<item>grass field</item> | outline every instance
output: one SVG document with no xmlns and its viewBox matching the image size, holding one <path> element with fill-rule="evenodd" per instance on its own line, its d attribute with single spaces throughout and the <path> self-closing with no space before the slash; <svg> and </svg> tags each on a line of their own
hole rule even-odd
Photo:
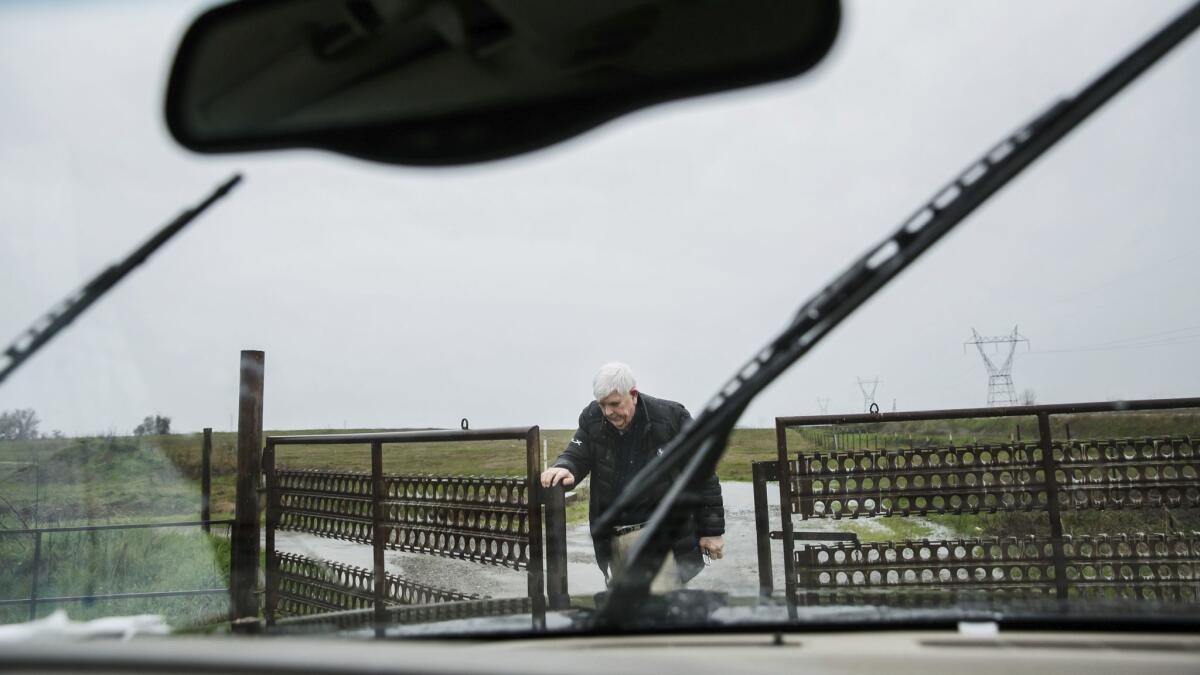
<svg viewBox="0 0 1200 675">
<path fill-rule="evenodd" d="M 111 594 L 228 588 L 230 542 L 222 536 L 209 536 L 196 529 L 165 528 L 106 531 L 43 533 L 38 568 L 37 598 L 94 596 Z M 57 609 L 65 609 L 74 620 L 83 620 L 113 614 L 163 613 L 170 624 L 191 626 L 218 623 L 228 616 L 228 595 L 219 593 L 204 596 L 56 602 L 42 602 L 37 605 L 36 616 L 45 616 Z M 0 598 L 29 598 L 32 593 L 34 536 L 30 535 L 0 536 L 0 559 L 5 573 L 0 576 Z M 28 619 L 28 605 L 0 605 L 0 624 Z"/>
<path fill-rule="evenodd" d="M 876 442 L 886 448 L 931 445 L 993 443 L 1007 442 L 1019 439 L 1027 442 L 1038 439 L 1038 428 L 1035 416 L 1007 418 L 988 418 L 847 425 L 810 428 L 803 436 L 809 445 L 827 451 L 833 449 L 832 434 L 839 434 L 840 446 L 848 444 L 852 447 L 873 447 Z M 1124 438 L 1151 435 L 1200 436 L 1200 411 L 1163 411 L 1131 413 L 1122 412 L 1079 415 L 1056 415 L 1051 418 L 1051 433 L 1055 439 L 1075 438 L 1100 439 Z"/>
</svg>

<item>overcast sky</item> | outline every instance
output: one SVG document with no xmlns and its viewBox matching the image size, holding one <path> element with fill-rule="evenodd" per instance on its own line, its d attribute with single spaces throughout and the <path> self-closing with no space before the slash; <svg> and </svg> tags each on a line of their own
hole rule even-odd
<svg viewBox="0 0 1200 675">
<path fill-rule="evenodd" d="M 101 268 L 117 260 L 236 170 L 247 180 L 0 386 L 0 409 L 34 407 L 47 431 L 128 433 L 147 413 L 169 414 L 177 430 L 229 429 L 236 408 L 239 349 L 265 350 L 267 428 L 443 426 L 573 425 L 598 365 L 614 358 L 633 365 L 644 391 L 699 408 L 733 371 L 782 327 L 800 303 L 994 143 L 1062 95 L 1072 92 L 1183 7 L 1182 1 L 848 2 L 840 43 L 818 70 L 799 80 L 663 106 L 622 118 L 552 150 L 473 168 L 435 171 L 380 166 L 314 151 L 199 157 L 173 144 L 160 114 L 166 77 L 176 41 L 199 5 L 148 1 L 7 3 L 0 7 L 0 340 L 7 341 Z M 877 397 L 884 410 L 984 405 L 988 379 L 979 355 L 962 348 L 974 327 L 987 336 L 1019 329 L 1031 342 L 1017 353 L 1013 375 L 1017 390 L 1035 389 L 1039 403 L 1197 395 L 1199 369 L 1200 38 L 1195 37 L 1003 191 L 775 383 L 750 409 L 742 424 L 768 427 L 775 415 L 816 413 L 818 396 L 830 398 L 830 412 L 862 411 L 856 377 L 881 379 Z"/>
</svg>

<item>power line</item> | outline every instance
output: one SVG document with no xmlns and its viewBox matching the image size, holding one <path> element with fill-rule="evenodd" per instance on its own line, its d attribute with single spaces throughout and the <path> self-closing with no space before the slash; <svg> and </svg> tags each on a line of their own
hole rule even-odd
<svg viewBox="0 0 1200 675">
<path fill-rule="evenodd" d="M 1118 345 L 1122 343 L 1135 342 L 1157 338 L 1182 332 L 1186 332 L 1196 330 L 1200 330 L 1200 325 L 1172 329 L 1165 331 L 1127 338 L 1117 339 L 1085 346 L 1080 348 L 1087 348 L 1100 347 L 1112 345 Z M 1200 337 L 1199 335 L 1190 337 Z"/>
<path fill-rule="evenodd" d="M 1068 353 L 1089 352 L 1121 351 L 1131 349 L 1138 349 L 1155 348 L 1190 344 L 1200 339 L 1200 334 L 1191 336 L 1182 336 L 1149 342 L 1118 345 L 1105 347 L 1101 346 L 1093 347 L 1068 348 L 1030 351 L 1031 354 Z"/>
</svg>

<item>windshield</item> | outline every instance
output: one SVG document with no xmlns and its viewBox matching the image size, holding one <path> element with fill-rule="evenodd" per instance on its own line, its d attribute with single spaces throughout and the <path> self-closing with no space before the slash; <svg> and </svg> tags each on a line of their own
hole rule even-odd
<svg viewBox="0 0 1200 675">
<path fill-rule="evenodd" d="M 0 10 L 0 148 L 1 335 L 15 335 L 238 171 L 245 179 L 0 386 L 0 622 L 154 614 L 171 630 L 299 630 L 359 635 L 586 630 L 658 505 L 682 478 L 677 471 L 594 529 L 599 516 L 806 299 L 989 148 L 1065 94 L 1072 93 L 1181 11 L 1186 3 L 933 2 L 844 4 L 839 40 L 826 60 L 801 79 L 653 107 L 526 157 L 449 170 L 387 167 L 316 151 L 200 156 L 177 147 L 163 126 L 164 85 L 180 35 L 209 2 L 6 3 Z M 1046 616 L 1190 616 L 1200 607 L 1200 406 L 1199 395 L 1196 308 L 1200 155 L 1200 42 L 1185 42 L 1022 175 L 749 404 L 712 475 L 695 476 L 650 596 L 620 621 L 639 628 L 835 621 L 837 616 Z"/>
</svg>

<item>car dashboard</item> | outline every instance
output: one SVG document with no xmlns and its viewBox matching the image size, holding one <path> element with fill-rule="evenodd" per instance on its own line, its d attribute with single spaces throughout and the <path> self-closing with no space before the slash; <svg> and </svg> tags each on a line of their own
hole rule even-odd
<svg viewBox="0 0 1200 675">
<path fill-rule="evenodd" d="M 989 633 L 985 623 L 984 630 L 892 631 L 862 631 L 823 633 L 761 633 L 519 638 L 496 641 L 361 641 L 303 637 L 216 639 L 208 637 L 141 638 L 118 642 L 26 643 L 0 649 L 0 671 L 19 673 L 81 673 L 457 673 L 485 675 L 520 673 L 624 674 L 773 672 L 816 673 L 888 673 L 892 675 L 971 672 L 977 675 L 1034 672 L 1099 675 L 1106 673 L 1193 673 L 1200 669 L 1200 637 L 1193 634 L 1030 631 Z"/>
</svg>

